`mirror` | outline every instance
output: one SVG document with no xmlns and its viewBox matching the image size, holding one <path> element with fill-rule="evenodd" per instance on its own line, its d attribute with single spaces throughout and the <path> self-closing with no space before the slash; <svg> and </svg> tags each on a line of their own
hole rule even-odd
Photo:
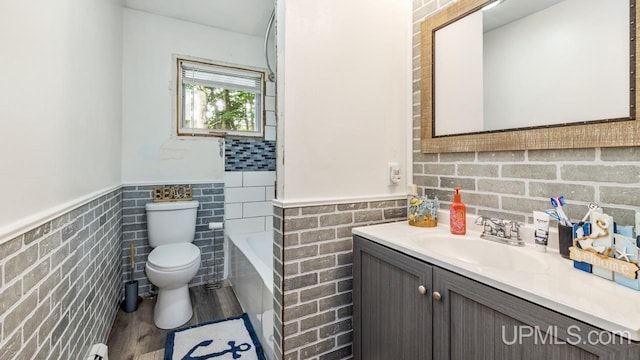
<svg viewBox="0 0 640 360">
<path fill-rule="evenodd" d="M 459 0 L 423 21 L 421 28 L 421 99 L 422 109 L 421 144 L 423 152 L 444 152 L 623 146 L 640 145 L 640 122 L 635 119 L 636 44 L 635 39 L 635 1 L 615 1 L 623 6 L 617 8 L 608 0 L 505 0 Z"/>
</svg>

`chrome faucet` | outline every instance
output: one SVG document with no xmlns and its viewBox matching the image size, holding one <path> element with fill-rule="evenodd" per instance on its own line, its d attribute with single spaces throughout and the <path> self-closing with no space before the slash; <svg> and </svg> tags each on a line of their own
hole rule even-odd
<svg viewBox="0 0 640 360">
<path fill-rule="evenodd" d="M 505 244 L 517 246 L 525 246 L 525 242 L 521 239 L 519 231 L 520 227 L 519 223 L 515 221 L 509 221 L 491 218 L 483 216 L 479 216 L 475 221 L 475 225 L 483 225 L 483 230 L 481 238 Z"/>
</svg>

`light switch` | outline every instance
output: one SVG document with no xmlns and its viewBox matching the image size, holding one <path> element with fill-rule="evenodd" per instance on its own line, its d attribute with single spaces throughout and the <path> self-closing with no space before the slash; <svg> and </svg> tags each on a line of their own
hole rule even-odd
<svg viewBox="0 0 640 360">
<path fill-rule="evenodd" d="M 392 184 L 397 184 L 399 183 L 401 179 L 400 170 L 400 165 L 397 163 L 388 163 L 388 167 L 389 179 Z"/>
</svg>

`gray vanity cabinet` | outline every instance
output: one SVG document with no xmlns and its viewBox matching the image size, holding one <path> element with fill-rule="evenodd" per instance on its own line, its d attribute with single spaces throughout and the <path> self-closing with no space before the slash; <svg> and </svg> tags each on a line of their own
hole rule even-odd
<svg viewBox="0 0 640 360">
<path fill-rule="evenodd" d="M 429 264 L 360 237 L 354 236 L 354 287 L 353 291 L 354 313 L 354 359 L 417 360 L 429 359 L 444 360 L 466 360 L 583 359 L 640 359 L 640 344 L 615 337 L 610 333 L 452 272 Z"/>
<path fill-rule="evenodd" d="M 354 306 L 353 325 L 355 330 L 354 347 L 353 351 L 356 359 L 376 360 L 397 359 L 431 359 L 432 349 L 432 303 L 431 299 L 432 277 L 432 266 L 369 241 L 356 237 L 354 243 L 354 261 L 353 269 L 354 281 L 353 292 Z"/>
</svg>

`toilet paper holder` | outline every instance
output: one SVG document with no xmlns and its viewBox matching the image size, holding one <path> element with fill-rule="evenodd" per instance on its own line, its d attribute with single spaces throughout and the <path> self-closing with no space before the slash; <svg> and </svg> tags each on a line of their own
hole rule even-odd
<svg viewBox="0 0 640 360">
<path fill-rule="evenodd" d="M 210 222 L 208 225 L 209 229 L 223 229 L 224 225 L 224 223 L 222 222 Z"/>
</svg>

